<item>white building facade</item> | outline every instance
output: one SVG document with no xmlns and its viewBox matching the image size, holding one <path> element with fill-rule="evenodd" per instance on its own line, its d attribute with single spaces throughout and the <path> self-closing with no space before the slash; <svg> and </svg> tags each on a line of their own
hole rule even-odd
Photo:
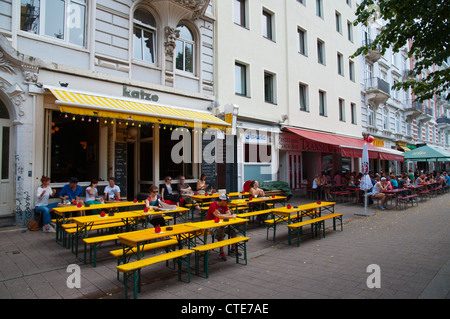
<svg viewBox="0 0 450 319">
<path fill-rule="evenodd" d="M 231 1 L 216 1 L 217 33 L 216 67 L 217 99 L 223 113 L 225 104 L 238 106 L 237 127 L 237 140 L 236 144 L 238 184 L 239 191 L 245 182 L 252 179 L 285 181 L 294 189 L 299 188 L 305 179 L 311 183 L 315 175 L 323 171 L 333 174 L 338 171 L 359 171 L 361 152 L 363 145 L 360 86 L 360 60 L 350 58 L 360 45 L 358 29 L 353 24 L 356 5 L 355 0 L 341 1 L 317 0 L 282 1 L 268 0 L 262 1 L 235 0 Z M 270 162 L 264 162 L 260 156 L 249 157 L 262 149 L 269 155 Z M 386 157 L 402 160 L 395 151 L 386 150 Z M 371 155 L 376 158 L 381 150 L 373 147 Z"/>
<path fill-rule="evenodd" d="M 408 58 L 409 42 L 398 53 L 388 49 L 383 56 L 379 50 L 371 50 L 365 55 L 360 56 L 361 111 L 362 129 L 363 135 L 371 135 L 375 138 L 374 145 L 385 148 L 405 152 L 425 144 L 436 146 L 447 149 L 449 148 L 448 139 L 449 128 L 448 113 L 448 103 L 439 96 L 421 103 L 415 100 L 411 90 L 405 91 L 393 90 L 392 87 L 395 83 L 403 81 L 410 77 L 410 71 L 414 65 L 414 59 Z M 405 170 L 425 169 L 427 164 L 406 163 L 402 166 L 400 162 L 389 160 L 380 159 L 371 161 L 371 167 L 376 171 L 390 172 L 397 174 Z M 360 36 L 358 40 L 359 45 L 364 45 L 374 40 L 385 22 L 377 20 L 367 27 L 358 25 Z M 429 169 L 433 170 L 443 168 L 435 167 L 434 162 Z M 448 67 L 445 63 L 443 67 Z"/>
<path fill-rule="evenodd" d="M 1 164 L 0 217 L 14 217 L 18 221 L 26 221 L 31 217 L 37 188 L 42 175 L 50 176 L 53 188 L 60 188 L 74 175 L 83 187 L 89 185 L 91 179 L 100 179 L 100 186 L 106 185 L 109 177 L 114 176 L 120 187 L 122 197 L 132 198 L 147 193 L 149 185 L 162 185 L 165 176 L 171 176 L 175 183 L 178 176 L 185 175 L 188 182 L 197 182 L 205 160 L 193 158 L 206 147 L 201 134 L 212 135 L 228 126 L 212 114 L 215 105 L 214 86 L 214 25 L 215 21 L 213 4 L 206 0 L 181 1 L 177 0 L 150 1 L 146 0 L 66 0 L 62 1 L 28 0 L 19 1 L 1 0 L 0 33 L 0 117 L 2 149 Z M 185 150 L 183 161 L 176 161 L 170 152 L 179 142 Z M 175 131 L 185 135 L 174 137 Z M 201 133 L 199 137 L 193 139 L 194 133 Z M 216 170 L 210 168 L 213 178 Z"/>
</svg>

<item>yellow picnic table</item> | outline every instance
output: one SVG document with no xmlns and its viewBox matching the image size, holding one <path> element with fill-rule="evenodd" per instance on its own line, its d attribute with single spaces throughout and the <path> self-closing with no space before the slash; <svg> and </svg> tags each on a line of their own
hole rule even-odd
<svg viewBox="0 0 450 319">
<path fill-rule="evenodd" d="M 176 209 L 170 210 L 161 209 L 155 210 L 151 210 L 147 212 L 142 211 L 142 216 L 153 216 L 163 214 L 161 215 L 168 214 L 172 214 L 174 219 L 174 226 L 176 223 L 176 217 L 180 217 L 184 220 L 185 220 L 184 215 L 185 214 L 189 212 L 189 208 L 181 207 L 177 206 Z M 146 228 L 147 226 L 147 221 L 146 223 Z"/>
<path fill-rule="evenodd" d="M 161 231 L 159 233 L 155 232 L 155 228 L 153 228 L 120 234 L 118 236 L 121 243 L 123 247 L 123 253 L 124 257 L 130 250 L 136 249 L 136 254 L 138 261 L 140 258 L 140 253 L 144 245 L 156 239 L 167 237 L 175 236 L 181 246 L 182 239 L 182 235 L 187 234 L 191 234 L 201 230 L 193 224 L 179 224 L 177 225 L 161 227 Z"/>
<path fill-rule="evenodd" d="M 125 227 L 127 232 L 131 230 L 131 225 L 134 221 L 136 223 L 135 230 L 137 230 L 137 222 L 139 218 L 143 216 L 143 211 L 130 211 L 126 212 L 115 213 L 110 215 L 106 214 L 103 218 L 101 215 L 94 215 L 73 217 L 72 220 L 76 224 L 75 243 L 75 254 L 78 258 L 78 243 L 79 239 L 86 238 L 88 237 L 90 231 L 94 225 L 103 225 L 107 228 L 110 224 L 112 228 L 113 227 L 118 227 L 122 222 Z"/>
<path fill-rule="evenodd" d="M 110 202 L 102 204 L 84 205 L 80 207 L 76 205 L 62 205 L 57 207 L 52 210 L 57 215 L 56 226 L 56 240 L 58 241 L 59 236 L 61 232 L 61 225 L 67 223 L 69 217 L 71 217 L 73 213 L 83 211 L 100 209 L 110 209 L 135 206 L 145 205 L 145 201 L 113 201 L 115 202 Z"/>
<path fill-rule="evenodd" d="M 198 228 L 199 230 L 203 230 L 203 244 L 207 244 L 207 230 L 216 228 L 221 227 L 233 227 L 236 231 L 246 237 L 246 226 L 249 220 L 242 218 L 229 218 L 228 220 L 224 219 L 220 219 L 219 222 L 215 222 L 215 220 L 211 220 L 203 221 L 192 223 L 186 223 L 186 225 Z M 240 224 L 244 227 L 239 228 Z M 194 241 L 194 245 L 196 245 L 195 243 Z"/>
<path fill-rule="evenodd" d="M 289 209 L 288 206 L 272 209 L 273 219 L 266 221 L 267 231 L 267 239 L 268 237 L 268 231 L 271 226 L 274 231 L 273 241 L 275 241 L 276 225 L 283 222 L 290 224 L 294 221 L 302 221 L 303 216 L 310 216 L 311 218 L 320 217 L 323 209 L 329 211 L 330 213 L 334 213 L 335 202 L 320 202 L 320 204 L 317 202 L 296 206 L 291 206 Z"/>
</svg>

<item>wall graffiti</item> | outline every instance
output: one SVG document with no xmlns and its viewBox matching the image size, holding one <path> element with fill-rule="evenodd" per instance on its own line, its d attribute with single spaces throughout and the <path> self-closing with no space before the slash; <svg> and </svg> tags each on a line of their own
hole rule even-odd
<svg viewBox="0 0 450 319">
<path fill-rule="evenodd" d="M 29 220 L 34 217 L 33 215 L 33 211 L 31 208 L 31 197 L 29 192 L 25 191 L 23 175 L 24 169 L 23 165 L 21 163 L 20 156 L 16 154 L 15 159 L 15 170 L 17 178 L 16 185 L 16 200 L 15 198 L 16 204 L 16 221 L 21 221 L 25 226 Z"/>
</svg>

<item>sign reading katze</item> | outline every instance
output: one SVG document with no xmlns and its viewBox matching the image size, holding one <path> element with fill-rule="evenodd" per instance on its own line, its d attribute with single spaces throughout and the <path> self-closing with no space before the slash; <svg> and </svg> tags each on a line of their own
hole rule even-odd
<svg viewBox="0 0 450 319">
<path fill-rule="evenodd" d="M 126 85 L 124 85 L 123 88 L 123 95 L 124 97 L 128 97 L 145 100 L 150 101 L 157 102 L 159 99 L 158 95 L 148 93 L 141 89 L 142 90 L 134 90 L 128 89 Z"/>
</svg>

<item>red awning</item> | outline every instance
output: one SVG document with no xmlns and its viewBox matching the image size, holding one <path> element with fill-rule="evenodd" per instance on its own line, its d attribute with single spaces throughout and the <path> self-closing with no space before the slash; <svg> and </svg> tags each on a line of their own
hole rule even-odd
<svg viewBox="0 0 450 319">
<path fill-rule="evenodd" d="M 361 138 L 360 139 L 356 138 L 340 136 L 327 133 L 317 132 L 294 128 L 285 127 L 284 129 L 301 137 L 308 140 L 325 144 L 332 145 L 339 149 L 340 154 L 344 157 L 362 157 L 362 152 L 365 141 Z M 377 147 L 371 144 L 368 144 L 369 158 L 397 161 L 404 162 L 404 157 L 394 150 L 390 150 Z"/>
</svg>

